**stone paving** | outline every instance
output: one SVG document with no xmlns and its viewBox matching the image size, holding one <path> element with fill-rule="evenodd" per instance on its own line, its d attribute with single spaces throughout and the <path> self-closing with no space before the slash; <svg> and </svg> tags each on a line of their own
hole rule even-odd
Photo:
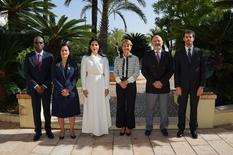
<svg viewBox="0 0 233 155">
<path fill-rule="evenodd" d="M 110 134 L 99 137 L 94 137 L 86 134 L 82 134 L 80 130 L 76 130 L 77 139 L 71 139 L 69 136 L 69 132 L 67 131 L 64 140 L 58 140 L 59 130 L 53 130 L 55 138 L 51 140 L 46 137 L 44 133 L 39 141 L 35 142 L 31 141 L 34 133 L 32 129 L 21 129 L 16 126 L 12 125 L 5 123 L 4 125 L 6 129 L 1 125 L 0 134 L 0 155 L 77 155 L 147 155 L 200 155 L 233 155 L 233 125 L 223 126 L 212 129 L 203 129 L 199 130 L 199 135 L 198 139 L 192 139 L 188 131 L 185 132 L 185 137 L 180 138 L 176 138 L 176 130 L 169 130 L 169 136 L 167 137 L 162 136 L 159 130 L 153 130 L 152 135 L 149 137 L 144 136 L 144 130 L 133 130 L 132 136 L 119 136 L 119 130 L 110 130 Z M 10 129 L 13 126 L 16 128 Z"/>
</svg>

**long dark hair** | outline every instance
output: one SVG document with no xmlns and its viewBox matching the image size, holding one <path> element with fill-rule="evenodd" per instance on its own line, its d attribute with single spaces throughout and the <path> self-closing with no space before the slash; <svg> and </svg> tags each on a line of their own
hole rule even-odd
<svg viewBox="0 0 233 155">
<path fill-rule="evenodd" d="M 98 54 L 103 57 L 105 57 L 105 56 L 102 52 L 101 46 L 100 45 L 100 41 L 96 38 L 92 38 L 89 42 L 88 53 L 89 57 L 92 53 L 90 46 L 93 41 L 96 41 L 98 43 L 99 47 Z"/>
<path fill-rule="evenodd" d="M 61 62 L 62 61 L 61 54 L 59 54 L 56 59 L 55 62 L 55 64 L 57 64 Z M 70 49 L 69 45 L 67 43 L 63 43 L 61 44 L 59 49 L 61 50 L 62 47 L 67 46 L 68 48 L 69 49 Z M 68 65 L 70 61 L 70 54 L 67 59 L 66 66 L 65 64 L 65 69 L 69 68 L 68 67 Z"/>
</svg>

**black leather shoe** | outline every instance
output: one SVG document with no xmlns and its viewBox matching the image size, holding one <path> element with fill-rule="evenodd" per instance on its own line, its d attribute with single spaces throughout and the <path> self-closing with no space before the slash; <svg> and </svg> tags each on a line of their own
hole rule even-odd
<svg viewBox="0 0 233 155">
<path fill-rule="evenodd" d="M 191 135 L 193 139 L 197 139 L 198 137 L 198 135 L 196 131 L 191 131 Z"/>
<path fill-rule="evenodd" d="M 125 128 L 121 128 L 121 130 L 119 134 L 121 136 L 123 136 L 125 133 L 126 129 Z"/>
<path fill-rule="evenodd" d="M 64 139 L 64 136 L 59 136 L 60 141 L 61 140 Z"/>
<path fill-rule="evenodd" d="M 40 139 L 41 135 L 42 134 L 36 134 L 38 133 L 34 134 L 33 139 L 33 141 L 38 141 Z"/>
<path fill-rule="evenodd" d="M 47 132 L 46 134 L 49 139 L 53 139 L 54 138 L 54 134 L 50 131 L 51 132 Z"/>
<path fill-rule="evenodd" d="M 132 134 L 131 131 L 130 132 L 126 132 L 126 135 L 129 136 Z"/>
<path fill-rule="evenodd" d="M 76 138 L 76 135 L 70 135 L 71 138 L 74 139 Z"/>
<path fill-rule="evenodd" d="M 152 131 L 153 130 L 145 130 L 145 136 L 150 136 Z"/>
<path fill-rule="evenodd" d="M 120 132 L 119 135 L 122 136 L 126 133 L 124 132 Z"/>
<path fill-rule="evenodd" d="M 161 129 L 161 131 L 163 135 L 164 136 L 168 136 L 168 132 L 167 129 L 163 128 L 165 129 Z"/>
<path fill-rule="evenodd" d="M 178 130 L 177 135 L 178 139 L 179 138 L 183 136 L 184 136 L 183 130 Z"/>
</svg>

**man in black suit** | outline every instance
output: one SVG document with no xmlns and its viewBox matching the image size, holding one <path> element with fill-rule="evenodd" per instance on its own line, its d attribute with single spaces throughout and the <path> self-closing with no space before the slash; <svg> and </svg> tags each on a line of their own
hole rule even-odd
<svg viewBox="0 0 233 155">
<path fill-rule="evenodd" d="M 46 135 L 51 139 L 55 137 L 51 131 L 51 117 L 50 110 L 51 88 L 51 66 L 53 61 L 53 57 L 52 54 L 48 53 L 43 50 L 44 46 L 44 41 L 42 37 L 38 36 L 34 38 L 33 42 L 35 50 L 27 55 L 24 64 L 25 75 L 27 84 L 27 91 L 30 96 L 31 96 L 32 102 L 33 115 L 35 130 L 35 134 L 33 138 L 34 142 L 40 139 L 41 133 L 41 116 L 40 118 L 41 110 L 41 101 L 42 103 L 43 108 L 44 112 L 45 124 Z"/>
<path fill-rule="evenodd" d="M 185 117 L 188 98 L 189 95 L 190 97 L 190 120 L 189 124 L 192 137 L 192 138 L 197 139 L 198 135 L 196 131 L 198 126 L 197 119 L 197 110 L 198 106 L 199 96 L 203 94 L 203 90 L 205 79 L 205 65 L 203 56 L 203 52 L 198 48 L 194 47 L 193 43 L 195 38 L 195 34 L 194 31 L 190 30 L 185 30 L 183 34 L 183 40 L 185 44 L 185 47 L 179 50 L 175 53 L 174 64 L 175 62 L 175 81 L 176 93 L 178 96 L 178 102 L 179 106 L 178 113 L 178 127 L 179 129 L 177 133 L 177 137 L 179 137 L 183 136 L 183 134 L 185 127 L 185 122 L 186 118 Z"/>
<path fill-rule="evenodd" d="M 164 136 L 168 136 L 168 130 L 167 132 L 168 122 L 168 118 L 167 107 L 169 100 L 170 87 L 169 80 L 171 77 L 173 73 L 173 62 L 171 54 L 162 49 L 163 44 L 163 40 L 162 39 L 159 35 L 156 35 L 152 37 L 152 44 L 154 49 L 148 52 L 146 52 L 143 58 L 142 65 L 142 73 L 146 79 L 147 80 L 146 85 L 146 109 L 145 113 L 146 117 L 146 126 L 145 135 L 148 136 L 151 134 L 153 127 L 153 114 L 155 107 L 156 103 L 159 104 L 160 124 L 160 129 L 162 133 Z"/>
</svg>

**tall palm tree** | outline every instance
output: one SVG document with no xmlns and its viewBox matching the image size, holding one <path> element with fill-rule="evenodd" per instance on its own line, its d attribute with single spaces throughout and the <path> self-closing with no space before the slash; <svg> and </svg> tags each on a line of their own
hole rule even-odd
<svg viewBox="0 0 233 155">
<path fill-rule="evenodd" d="M 136 13 L 142 19 L 145 24 L 147 21 L 145 16 L 141 10 L 137 5 L 133 3 L 128 1 L 129 0 L 108 0 L 108 16 L 114 15 L 114 18 L 117 15 L 121 18 L 124 24 L 125 31 L 127 31 L 127 24 L 124 15 L 120 12 L 123 11 L 131 11 Z M 90 0 L 82 0 L 85 1 L 87 3 L 83 8 L 81 12 L 81 17 L 83 17 L 86 12 L 92 9 L 92 3 L 94 3 Z M 144 7 L 145 7 L 146 4 L 144 0 L 138 0 L 138 3 Z M 97 8 L 97 9 L 100 13 L 104 12 Z M 97 17 L 97 13 L 96 11 L 96 15 Z M 107 2 L 102 2 L 105 3 Z"/>
<path fill-rule="evenodd" d="M 82 0 L 83 2 L 87 2 L 90 4 L 85 7 L 90 8 L 91 8 L 92 12 L 92 31 L 96 36 L 97 32 L 97 18 L 98 4 L 98 0 Z M 69 6 L 71 1 L 73 0 L 65 0 L 65 5 Z M 82 15 L 81 16 L 82 18 Z"/>
<path fill-rule="evenodd" d="M 108 31 L 107 32 L 108 28 L 108 21 L 109 23 L 108 16 L 108 10 L 109 0 L 103 0 L 103 5 L 102 12 L 101 21 L 100 32 L 99 36 L 100 40 L 100 44 L 102 48 L 102 49 L 105 53 L 107 50 L 107 39 L 108 33 L 107 35 Z"/>
<path fill-rule="evenodd" d="M 147 20 L 145 16 L 139 7 L 135 4 L 126 0 L 102 0 L 102 10 L 101 12 L 99 8 L 98 10 L 102 13 L 101 17 L 100 32 L 100 39 L 103 50 L 106 51 L 108 29 L 109 27 L 109 16 L 112 15 L 116 16 L 117 15 L 121 18 L 124 24 L 125 30 L 126 32 L 127 30 L 127 26 L 126 21 L 124 16 L 121 12 L 122 10 L 127 11 L 131 11 L 136 13 L 144 22 L 145 24 Z M 86 11 L 90 10 L 92 5 L 91 2 L 91 0 L 83 0 L 88 4 L 82 9 L 81 14 L 82 15 L 86 13 Z M 144 7 L 146 5 L 144 0 L 137 0 L 138 3 Z"/>
<path fill-rule="evenodd" d="M 46 47 L 47 50 L 55 55 L 57 55 L 59 51 L 59 47 L 62 42 L 65 42 L 75 40 L 82 41 L 80 40 L 88 39 L 93 35 L 90 31 L 91 26 L 85 25 L 85 20 L 83 19 L 75 19 L 68 21 L 68 16 L 67 18 L 64 14 L 56 23 L 55 16 L 56 15 L 50 15 L 48 20 L 44 19 L 42 15 L 38 14 L 35 14 L 30 16 L 26 15 L 25 14 L 22 22 L 27 26 L 29 31 L 34 31 L 39 34 L 43 35 L 48 43 Z"/>
<path fill-rule="evenodd" d="M 122 10 L 127 11 L 132 11 L 134 12 L 142 18 L 145 23 L 146 23 L 146 18 L 144 14 L 141 10 L 141 9 L 137 7 L 138 6 L 133 3 L 132 3 L 127 0 L 103 0 L 103 6 L 101 22 L 100 29 L 100 38 L 103 50 L 107 51 L 107 37 L 109 25 L 108 26 L 109 21 L 109 17 L 110 13 L 113 13 L 118 15 L 123 19 L 124 23 L 126 23 L 123 15 L 120 11 Z M 145 1 L 143 0 L 137 0 L 140 5 L 145 6 Z"/>
<path fill-rule="evenodd" d="M 44 1 L 26 0 L 1 0 L 0 3 L 0 15 L 3 14 L 7 14 L 8 20 L 8 29 L 11 30 L 19 30 L 20 28 L 18 24 L 19 19 L 20 17 L 20 13 L 28 14 L 29 15 L 33 13 L 34 12 L 43 13 L 45 12 L 44 7 L 46 7 L 49 9 L 55 6 L 54 4 L 47 1 L 48 2 Z M 50 13 L 52 12 L 48 12 L 46 13 Z"/>
</svg>

